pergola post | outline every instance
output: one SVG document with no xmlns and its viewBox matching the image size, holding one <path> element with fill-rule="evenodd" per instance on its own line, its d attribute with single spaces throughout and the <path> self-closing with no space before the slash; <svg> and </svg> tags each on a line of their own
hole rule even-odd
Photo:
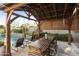
<svg viewBox="0 0 79 59">
<path fill-rule="evenodd" d="M 11 54 L 11 45 L 10 34 L 11 36 L 10 27 L 10 19 L 13 12 L 13 10 L 9 10 L 11 11 L 7 12 L 6 25 L 6 51 L 5 55 L 10 56 Z"/>
<path fill-rule="evenodd" d="M 22 27 L 23 37 L 26 38 L 26 30 L 24 26 Z"/>
<path fill-rule="evenodd" d="M 72 37 L 71 30 L 73 18 L 70 18 L 68 24 L 68 45 L 71 45 Z"/>
<path fill-rule="evenodd" d="M 71 45 L 72 38 L 71 31 L 69 28 L 68 33 L 68 45 Z"/>
<path fill-rule="evenodd" d="M 40 21 L 38 21 L 38 36 L 40 39 Z"/>
</svg>

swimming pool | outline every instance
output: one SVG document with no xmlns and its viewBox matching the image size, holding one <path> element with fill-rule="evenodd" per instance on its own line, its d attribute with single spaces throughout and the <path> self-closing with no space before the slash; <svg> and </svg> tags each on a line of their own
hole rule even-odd
<svg viewBox="0 0 79 59">
<path fill-rule="evenodd" d="M 11 45 L 16 42 L 16 40 L 22 37 L 22 34 L 15 33 L 11 33 Z M 0 34 L 0 39 L 1 41 L 5 41 L 5 35 L 4 34 Z"/>
</svg>

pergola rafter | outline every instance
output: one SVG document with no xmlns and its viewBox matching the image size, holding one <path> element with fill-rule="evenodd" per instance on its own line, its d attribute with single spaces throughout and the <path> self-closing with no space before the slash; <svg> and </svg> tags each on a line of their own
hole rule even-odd
<svg viewBox="0 0 79 59">
<path fill-rule="evenodd" d="M 56 18 L 57 20 L 57 12 L 55 4 L 53 4 L 53 8 L 55 12 Z"/>
</svg>

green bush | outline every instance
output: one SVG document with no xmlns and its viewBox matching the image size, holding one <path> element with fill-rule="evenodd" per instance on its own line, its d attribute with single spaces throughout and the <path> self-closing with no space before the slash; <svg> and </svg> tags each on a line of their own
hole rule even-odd
<svg viewBox="0 0 79 59">
<path fill-rule="evenodd" d="M 0 46 L 3 46 L 4 44 L 4 42 L 0 40 Z"/>
<path fill-rule="evenodd" d="M 55 38 L 59 41 L 69 42 L 68 41 L 68 34 L 60 34 L 56 33 L 54 34 L 48 33 L 49 36 L 55 36 Z M 73 37 L 72 40 L 73 42 Z"/>
<path fill-rule="evenodd" d="M 26 34 L 30 36 L 32 36 L 32 32 L 27 31 Z"/>
<path fill-rule="evenodd" d="M 58 41 L 63 41 L 68 42 L 68 34 L 54 34 Z M 73 42 L 73 39 L 72 40 Z"/>
<path fill-rule="evenodd" d="M 22 29 L 13 29 L 12 31 L 16 33 L 22 33 Z"/>
</svg>

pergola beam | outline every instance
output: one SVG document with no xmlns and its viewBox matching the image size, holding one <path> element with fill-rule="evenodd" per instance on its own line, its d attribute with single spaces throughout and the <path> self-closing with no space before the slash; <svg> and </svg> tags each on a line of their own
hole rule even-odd
<svg viewBox="0 0 79 59">
<path fill-rule="evenodd" d="M 16 19 L 20 17 L 18 16 L 14 17 L 12 20 L 11 18 L 11 23 Z"/>
<path fill-rule="evenodd" d="M 16 9 L 24 5 L 26 3 L 16 3 L 18 4 L 13 4 L 13 5 L 5 8 L 4 11 L 7 12 L 11 10 Z"/>
<path fill-rule="evenodd" d="M 40 21 L 38 21 L 38 36 L 40 39 L 40 30 L 41 32 L 40 27 Z"/>
<path fill-rule="evenodd" d="M 31 16 L 31 13 L 26 11 L 27 10 L 24 10 L 25 14 L 29 17 Z"/>
<path fill-rule="evenodd" d="M 22 15 L 16 14 L 18 13 L 13 13 L 13 15 L 14 15 L 27 19 L 31 20 L 36 21 L 36 20 L 30 18 Z"/>
</svg>

